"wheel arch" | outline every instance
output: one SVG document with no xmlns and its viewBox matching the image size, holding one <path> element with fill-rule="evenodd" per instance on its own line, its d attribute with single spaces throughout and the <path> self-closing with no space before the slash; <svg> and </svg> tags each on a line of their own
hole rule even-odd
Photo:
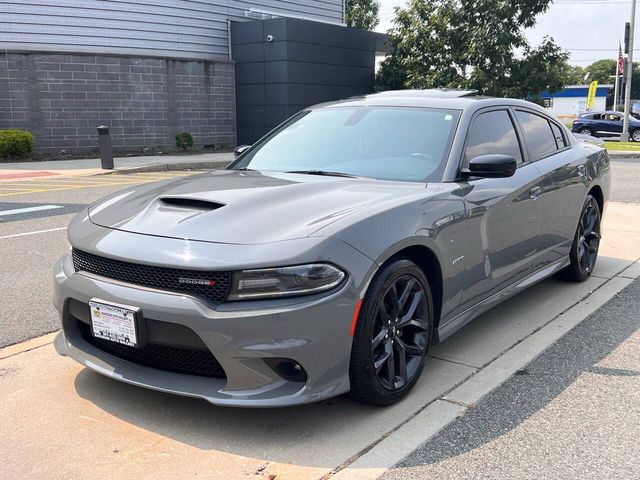
<svg viewBox="0 0 640 480">
<path fill-rule="evenodd" d="M 588 195 L 592 195 L 596 200 L 600 209 L 601 214 L 602 213 L 604 209 L 604 194 L 602 188 L 598 185 L 596 184 L 591 187 L 588 193 Z"/>
<path fill-rule="evenodd" d="M 399 258 L 406 258 L 412 261 L 421 268 L 428 280 L 432 296 L 434 313 L 432 339 L 432 344 L 439 343 L 438 328 L 442 310 L 443 298 L 443 276 L 441 263 L 435 249 L 420 243 L 398 245 L 393 251 L 387 251 L 383 258 L 376 262 L 379 266 L 376 272 L 385 265 Z"/>
</svg>

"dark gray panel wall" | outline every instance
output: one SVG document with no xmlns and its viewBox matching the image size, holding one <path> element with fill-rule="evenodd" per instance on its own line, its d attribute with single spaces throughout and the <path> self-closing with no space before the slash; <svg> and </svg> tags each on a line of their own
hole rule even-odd
<svg viewBox="0 0 640 480">
<path fill-rule="evenodd" d="M 152 58 L 65 54 L 23 53 L 0 53 L 0 128 L 23 128 L 32 131 L 36 137 L 36 148 L 41 151 L 55 151 L 63 149 L 71 153 L 97 149 L 97 126 L 104 124 L 111 128 L 114 146 L 122 150 L 138 151 L 146 147 L 175 148 L 174 134 L 183 131 L 191 132 L 198 146 L 209 145 L 227 147 L 235 145 L 235 94 L 233 65 L 227 62 L 191 61 Z"/>
<path fill-rule="evenodd" d="M 280 18 L 261 21 L 232 23 L 232 57 L 235 62 L 237 101 L 237 129 L 238 143 L 250 144 L 294 113 L 312 104 L 368 93 L 373 91 L 375 54 L 380 45 L 380 34 L 332 25 L 289 18 Z M 272 42 L 266 39 L 272 35 Z"/>
</svg>

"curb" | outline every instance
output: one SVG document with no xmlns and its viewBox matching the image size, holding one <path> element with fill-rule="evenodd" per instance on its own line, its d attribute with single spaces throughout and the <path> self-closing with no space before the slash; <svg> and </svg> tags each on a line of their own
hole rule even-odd
<svg viewBox="0 0 640 480">
<path fill-rule="evenodd" d="M 19 343 L 0 348 L 0 360 L 1 360 L 39 348 L 43 346 L 51 344 L 58 332 L 58 329 L 54 332 L 50 333 Z"/>
<path fill-rule="evenodd" d="M 608 151 L 609 155 L 609 158 L 613 160 L 622 158 L 622 159 L 629 158 L 633 158 L 640 157 L 640 150 L 638 151 L 620 151 L 610 150 Z"/>
<path fill-rule="evenodd" d="M 104 171 L 90 175 L 90 176 L 101 175 L 113 175 L 135 173 L 163 172 L 168 171 L 199 170 L 203 170 L 224 168 L 232 162 L 229 161 L 205 161 L 201 162 L 184 162 L 161 164 L 144 165 L 142 166 L 117 168 L 118 169 Z"/>
</svg>

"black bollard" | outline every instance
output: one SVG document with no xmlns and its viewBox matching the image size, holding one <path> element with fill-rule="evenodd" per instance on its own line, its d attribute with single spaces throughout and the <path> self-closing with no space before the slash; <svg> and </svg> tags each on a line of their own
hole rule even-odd
<svg viewBox="0 0 640 480">
<path fill-rule="evenodd" d="M 101 165 L 102 169 L 114 169 L 113 150 L 111 142 L 111 138 L 109 132 L 109 127 L 103 125 L 98 127 L 97 126 L 98 133 L 99 147 L 100 151 Z"/>
</svg>

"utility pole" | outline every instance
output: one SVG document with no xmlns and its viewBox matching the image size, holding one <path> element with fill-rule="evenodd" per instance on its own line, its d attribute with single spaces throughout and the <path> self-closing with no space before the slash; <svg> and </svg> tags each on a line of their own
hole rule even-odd
<svg viewBox="0 0 640 480">
<path fill-rule="evenodd" d="M 623 124 L 623 130 L 619 141 L 629 141 L 629 119 L 631 104 L 631 90 L 632 82 L 633 60 L 634 37 L 636 6 L 636 0 L 632 0 L 631 7 L 631 14 L 629 36 L 627 70 L 625 73 L 626 79 Z"/>
</svg>

